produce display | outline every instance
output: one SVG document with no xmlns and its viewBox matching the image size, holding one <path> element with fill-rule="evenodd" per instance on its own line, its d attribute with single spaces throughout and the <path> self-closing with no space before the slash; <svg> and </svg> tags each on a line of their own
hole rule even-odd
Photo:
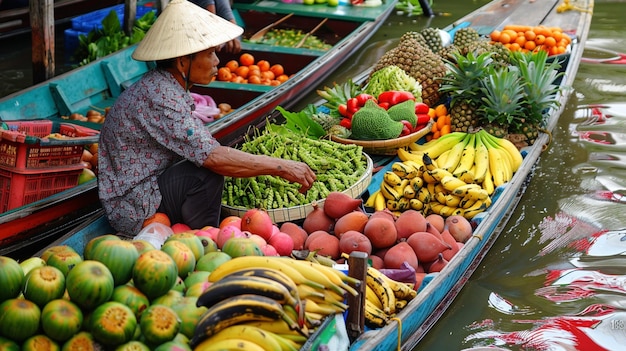
<svg viewBox="0 0 626 351">
<path fill-rule="evenodd" d="M 278 63 L 271 63 L 266 60 L 256 60 L 252 54 L 248 53 L 242 53 L 238 60 L 230 60 L 223 66 L 218 68 L 217 80 L 220 81 L 237 83 L 270 85 L 274 86 L 279 85 L 289 79 L 289 75 L 285 71 L 283 66 Z"/>
<path fill-rule="evenodd" d="M 407 149 L 398 149 L 398 156 L 402 162 L 393 163 L 390 170 L 386 171 L 379 190 L 370 195 L 366 205 L 378 211 L 385 209 L 400 212 L 410 209 L 420 211 L 424 214 L 436 213 L 446 217 L 456 215 L 470 219 L 487 209 L 491 204 L 491 196 L 494 192 L 495 188 L 504 184 L 510 180 L 523 161 L 521 153 L 509 140 L 492 136 L 483 129 L 475 133 L 454 132 L 422 145 L 413 144 Z"/>
<path fill-rule="evenodd" d="M 492 41 L 501 43 L 507 48 L 512 51 L 536 51 L 540 50 L 548 52 L 549 55 L 557 55 L 565 53 L 571 42 L 571 38 L 558 27 L 535 26 L 513 25 L 505 25 L 502 30 L 495 30 L 491 32 L 489 36 Z"/>
<path fill-rule="evenodd" d="M 305 162 L 316 172 L 317 179 L 310 190 L 305 194 L 300 193 L 298 185 L 273 176 L 262 176 L 247 178 L 226 178 L 222 203 L 231 207 L 248 208 L 262 208 L 267 210 L 305 205 L 325 198 L 331 191 L 344 191 L 352 186 L 365 175 L 367 168 L 367 162 L 362 153 L 362 148 L 355 145 L 345 145 L 322 139 L 316 140 L 309 138 L 305 135 L 282 128 L 275 130 L 270 126 L 254 137 L 249 139 L 241 145 L 241 150 L 255 154 L 260 154 Z"/>
<path fill-rule="evenodd" d="M 266 212 L 254 209 L 239 218 L 224 219 L 219 227 L 179 231 L 167 238 L 160 250 L 143 240 L 124 240 L 113 234 L 100 235 L 88 241 L 80 254 L 69 246 L 51 246 L 39 257 L 34 257 L 19 263 L 11 258 L 0 256 L 0 282 L 4 288 L 0 297 L 0 343 L 9 349 L 38 342 L 50 345 L 50 349 L 74 349 L 80 345 L 94 349 L 102 348 L 119 350 L 180 348 L 203 350 L 234 343 L 246 344 L 248 350 L 298 350 L 327 317 L 347 311 L 345 296 L 358 294 L 354 287 L 361 282 L 332 267 L 335 261 L 312 250 L 304 252 L 306 257 L 289 257 L 295 247 L 290 235 L 281 231 L 305 230 L 292 222 L 292 229 L 271 223 Z M 416 296 L 415 277 L 409 285 L 386 276 L 376 268 L 369 267 L 365 281 L 368 293 L 366 305 L 367 324 L 371 327 L 381 327 Z M 261 247 L 263 238 L 270 242 L 275 235 L 288 244 L 289 255 L 250 250 L 251 246 Z M 337 215 L 346 210 L 341 206 L 346 200 L 341 193 L 334 193 L 328 200 L 330 214 Z M 280 242 L 274 244 L 278 250 Z"/>
<path fill-rule="evenodd" d="M 253 43 L 264 44 L 275 46 L 294 47 L 300 43 L 304 39 L 303 44 L 299 47 L 310 49 L 326 51 L 333 47 L 313 34 L 308 34 L 302 30 L 288 29 L 271 29 L 259 40 Z"/>
<path fill-rule="evenodd" d="M 458 30 L 451 41 L 444 43 L 440 31 L 435 28 L 426 28 L 419 32 L 407 32 L 402 35 L 397 45 L 385 53 L 372 68 L 365 82 L 358 84 L 351 81 L 319 90 L 318 94 L 325 100 L 323 104 L 331 117 L 343 117 L 336 126 L 324 127 L 328 134 L 344 138 L 372 138 L 371 135 L 352 135 L 351 124 L 355 108 L 347 104 L 364 92 L 375 97 L 386 90 L 412 92 L 416 102 L 420 101 L 430 108 L 445 105 L 450 118 L 450 131 L 471 132 L 482 129 L 497 137 L 510 139 L 519 148 L 532 144 L 544 127 L 545 111 L 558 106 L 553 98 L 560 90 L 555 83 L 562 75 L 558 59 L 549 58 L 555 51 L 563 51 L 560 45 L 569 39 L 557 28 L 534 27 L 527 32 L 533 32 L 540 42 L 549 33 L 548 45 L 557 39 L 559 44 L 546 51 L 544 45 L 532 50 L 511 51 L 511 46 L 479 35 L 475 28 L 467 27 Z M 435 126 L 428 139 L 441 136 L 442 123 Z M 501 31 L 504 40 L 512 29 L 529 29 L 521 26 L 511 26 Z M 387 135 L 381 134 L 379 139 L 384 139 Z"/>
</svg>

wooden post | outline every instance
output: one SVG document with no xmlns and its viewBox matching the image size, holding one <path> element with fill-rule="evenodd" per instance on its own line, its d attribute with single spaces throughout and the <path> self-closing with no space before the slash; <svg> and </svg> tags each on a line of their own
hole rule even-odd
<svg viewBox="0 0 626 351">
<path fill-rule="evenodd" d="M 126 35 L 131 36 L 136 15 L 137 9 L 137 0 L 125 0 L 123 30 L 125 31 Z"/>
<path fill-rule="evenodd" d="M 33 85 L 53 77 L 55 73 L 55 40 L 54 17 L 54 4 L 53 0 L 30 0 L 29 5 L 30 14 L 32 55 L 33 79 Z"/>
<path fill-rule="evenodd" d="M 365 320 L 364 309 L 365 305 L 366 283 L 368 260 L 368 255 L 364 252 L 355 251 L 351 253 L 348 260 L 349 268 L 349 276 L 357 279 L 363 282 L 358 286 L 353 287 L 358 291 L 357 297 L 350 294 L 347 295 L 348 312 L 346 320 L 346 324 L 347 332 L 351 342 L 358 338 L 364 332 Z"/>
</svg>

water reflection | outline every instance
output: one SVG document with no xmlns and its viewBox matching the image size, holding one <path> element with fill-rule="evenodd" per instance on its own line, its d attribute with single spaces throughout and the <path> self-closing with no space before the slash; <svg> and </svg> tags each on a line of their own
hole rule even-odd
<svg viewBox="0 0 626 351">
<path fill-rule="evenodd" d="M 453 304 L 422 342 L 414 350 L 424 350 L 623 350 L 626 343 L 626 179 L 626 63 L 603 63 L 587 61 L 580 65 L 573 88 L 574 92 L 553 134 L 553 142 L 537 164 L 531 183 L 506 228 Z M 623 13 L 626 3 L 596 0 L 585 58 L 607 58 L 611 55 L 601 50 L 626 53 L 626 38 L 619 13 Z"/>
</svg>

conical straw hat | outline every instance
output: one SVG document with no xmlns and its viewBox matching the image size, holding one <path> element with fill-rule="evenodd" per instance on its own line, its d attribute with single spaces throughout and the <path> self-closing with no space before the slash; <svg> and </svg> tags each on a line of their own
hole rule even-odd
<svg viewBox="0 0 626 351">
<path fill-rule="evenodd" d="M 184 56 L 218 46 L 239 36 L 244 32 L 242 28 L 186 0 L 172 0 L 163 11 L 138 45 L 132 56 L 135 60 L 144 61 L 162 60 Z"/>
</svg>

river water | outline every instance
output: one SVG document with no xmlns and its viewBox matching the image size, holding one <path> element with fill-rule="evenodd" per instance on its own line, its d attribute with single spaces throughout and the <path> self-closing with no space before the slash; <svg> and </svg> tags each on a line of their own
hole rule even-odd
<svg viewBox="0 0 626 351">
<path fill-rule="evenodd" d="M 480 349 L 489 345 L 508 350 L 622 350 L 626 341 L 626 257 L 620 254 L 626 251 L 626 217 L 624 213 L 626 201 L 626 64 L 615 64 L 582 62 L 578 72 L 570 100 L 553 134 L 552 144 L 541 157 L 529 186 L 501 236 L 448 310 L 415 350 L 447 350 Z M 394 46 L 402 33 L 430 26 L 441 28 L 489 1 L 483 0 L 436 0 L 433 9 L 437 16 L 430 18 L 394 14 L 351 60 L 339 67 L 333 78 L 319 84 L 320 88 L 333 82 L 341 82 L 372 66 L 383 53 Z M 593 19 L 587 43 L 586 57 L 599 57 L 598 48 L 626 52 L 626 33 L 622 19 L 626 6 L 624 1 L 596 0 Z M 30 85 L 28 37 L 22 37 L 0 47 L 0 97 Z M 63 56 L 61 51 L 57 56 L 57 71 L 64 71 L 70 68 L 62 64 Z M 576 265 L 585 267 L 578 272 L 568 271 Z M 314 96 L 303 101 L 303 105 L 314 100 Z"/>
</svg>

